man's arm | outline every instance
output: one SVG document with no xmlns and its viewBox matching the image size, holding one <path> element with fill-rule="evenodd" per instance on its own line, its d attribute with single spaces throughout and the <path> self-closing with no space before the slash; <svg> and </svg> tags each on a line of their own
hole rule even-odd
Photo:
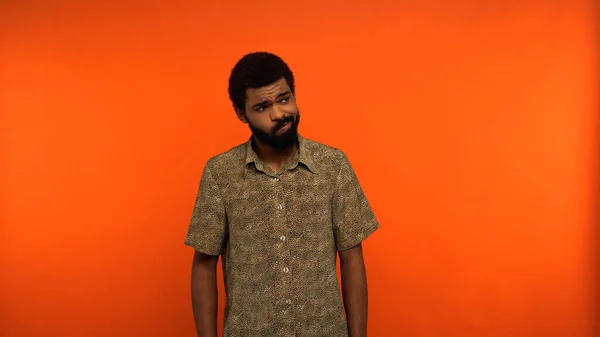
<svg viewBox="0 0 600 337">
<path fill-rule="evenodd" d="M 227 220 L 225 207 L 221 195 L 217 180 L 210 170 L 211 162 L 209 161 L 204 168 L 185 242 L 185 245 L 195 248 L 191 277 L 191 293 L 194 319 L 199 337 L 217 337 L 217 312 L 218 300 L 216 273 L 217 262 L 225 244 L 227 235 Z"/>
<path fill-rule="evenodd" d="M 342 283 L 342 292 L 345 310 L 348 323 L 349 337 L 367 337 L 367 331 L 368 292 L 367 288 L 366 271 L 362 253 L 362 245 L 360 244 L 352 248 L 339 252 Z"/>
<path fill-rule="evenodd" d="M 339 252 L 342 281 L 342 293 L 350 337 L 365 337 L 367 332 L 367 302 L 368 298 L 365 265 L 362 253 L 362 242 L 379 228 L 379 224 L 364 193 L 356 175 L 347 157 L 343 152 L 339 152 L 339 160 L 340 166 L 333 190 L 332 205 L 332 222 L 336 248 Z"/>
<path fill-rule="evenodd" d="M 203 254 L 196 251 L 193 260 L 191 282 L 192 306 L 198 337 L 217 337 L 217 319 L 218 297 L 216 270 L 218 260 L 218 256 L 212 256 Z"/>
</svg>

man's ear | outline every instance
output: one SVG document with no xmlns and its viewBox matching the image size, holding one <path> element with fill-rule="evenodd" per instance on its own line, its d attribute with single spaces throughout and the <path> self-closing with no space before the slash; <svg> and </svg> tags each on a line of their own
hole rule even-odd
<svg viewBox="0 0 600 337">
<path fill-rule="evenodd" d="M 247 121 L 245 110 L 239 109 L 234 107 L 236 114 L 240 120 L 241 121 L 244 123 L 248 123 L 248 119 Z"/>
</svg>

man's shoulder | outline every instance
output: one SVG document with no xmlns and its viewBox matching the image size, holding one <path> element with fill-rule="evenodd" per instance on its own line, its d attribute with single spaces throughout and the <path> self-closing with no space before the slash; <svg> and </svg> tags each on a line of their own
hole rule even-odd
<svg viewBox="0 0 600 337">
<path fill-rule="evenodd" d="M 243 166 L 245 161 L 246 155 L 246 143 L 241 143 L 226 150 L 216 154 L 211 157 L 207 160 L 206 165 L 212 172 L 224 173 L 233 171 L 237 166 Z"/>
<path fill-rule="evenodd" d="M 304 138 L 304 147 L 308 155 L 313 159 L 311 160 L 323 170 L 335 173 L 339 170 L 341 164 L 348 160 L 345 152 L 340 148 L 312 139 Z"/>
<path fill-rule="evenodd" d="M 309 138 L 303 138 L 307 151 L 312 155 L 318 156 L 323 158 L 328 157 L 334 158 L 339 160 L 342 157 L 346 155 L 341 149 L 325 143 Z"/>
</svg>

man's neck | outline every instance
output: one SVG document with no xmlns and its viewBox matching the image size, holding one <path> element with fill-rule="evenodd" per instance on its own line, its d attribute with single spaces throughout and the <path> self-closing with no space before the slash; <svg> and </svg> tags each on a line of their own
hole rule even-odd
<svg viewBox="0 0 600 337">
<path fill-rule="evenodd" d="M 263 143 L 254 136 L 252 144 L 254 150 L 261 161 L 269 166 L 273 171 L 277 173 L 294 155 L 298 149 L 298 144 L 299 143 L 295 142 L 290 146 L 284 149 L 276 149 L 269 146 Z"/>
</svg>

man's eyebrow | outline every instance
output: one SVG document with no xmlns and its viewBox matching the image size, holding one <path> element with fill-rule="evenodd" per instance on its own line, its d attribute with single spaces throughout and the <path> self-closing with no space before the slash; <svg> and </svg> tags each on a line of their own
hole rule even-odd
<svg viewBox="0 0 600 337">
<path fill-rule="evenodd" d="M 279 98 L 287 95 L 290 94 L 291 91 L 288 90 L 288 91 L 281 93 L 276 97 Z"/>
<path fill-rule="evenodd" d="M 264 101 L 263 101 L 253 105 L 252 108 L 259 108 L 268 105 L 270 102 L 266 100 Z M 279 94 L 276 98 L 280 98 L 287 95 L 291 93 L 291 91 L 287 90 L 289 91 L 284 92 Z"/>
<path fill-rule="evenodd" d="M 259 103 L 253 105 L 252 108 L 259 108 L 267 105 L 270 103 L 267 101 L 263 101 Z"/>
</svg>

